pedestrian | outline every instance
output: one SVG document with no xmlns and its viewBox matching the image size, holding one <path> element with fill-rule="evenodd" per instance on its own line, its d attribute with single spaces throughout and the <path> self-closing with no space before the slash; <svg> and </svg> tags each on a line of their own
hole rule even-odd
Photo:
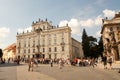
<svg viewBox="0 0 120 80">
<path fill-rule="evenodd" d="M 91 59 L 91 64 L 93 67 L 94 69 L 95 65 L 97 66 L 96 62 L 94 58 Z"/>
<path fill-rule="evenodd" d="M 32 70 L 33 72 L 34 60 L 32 57 L 31 59 L 29 59 L 28 63 L 29 69 L 28 67 L 28 71 Z"/>
<path fill-rule="evenodd" d="M 36 66 L 37 68 L 38 66 L 38 59 L 36 59 L 38 58 L 34 59 L 34 63 Z"/>
<path fill-rule="evenodd" d="M 10 62 L 10 58 L 8 58 L 8 64 Z"/>
<path fill-rule="evenodd" d="M 103 62 L 104 68 L 105 69 L 107 69 L 107 57 L 104 53 L 102 59 Z"/>
<path fill-rule="evenodd" d="M 51 67 L 53 67 L 53 59 L 50 60 Z"/>
<path fill-rule="evenodd" d="M 112 56 L 108 56 L 108 57 L 109 69 L 112 69 L 112 63 L 113 59 L 112 61 Z"/>
<path fill-rule="evenodd" d="M 118 72 L 119 74 L 120 72 L 120 68 Z"/>
<path fill-rule="evenodd" d="M 60 59 L 59 62 L 59 68 L 62 69 L 62 59 Z"/>
</svg>

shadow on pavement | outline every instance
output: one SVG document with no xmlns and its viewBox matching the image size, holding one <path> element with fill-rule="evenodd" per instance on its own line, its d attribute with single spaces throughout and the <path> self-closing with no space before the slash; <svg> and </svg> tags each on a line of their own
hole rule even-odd
<svg viewBox="0 0 120 80">
<path fill-rule="evenodd" d="M 9 63 L 3 63 L 5 64 L 0 64 L 0 67 L 10 67 L 19 66 L 23 66 L 25 64 L 21 64 Z"/>
<path fill-rule="evenodd" d="M 112 70 L 119 70 L 120 68 L 112 68 Z"/>
<path fill-rule="evenodd" d="M 0 79 L 1 80 L 7 80 L 5 79 Z"/>
</svg>

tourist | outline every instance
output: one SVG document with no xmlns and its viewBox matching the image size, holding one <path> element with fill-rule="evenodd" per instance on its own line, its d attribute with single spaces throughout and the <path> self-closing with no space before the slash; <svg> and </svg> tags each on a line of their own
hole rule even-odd
<svg viewBox="0 0 120 80">
<path fill-rule="evenodd" d="M 29 59 L 28 63 L 29 69 L 28 67 L 28 71 L 32 70 L 33 72 L 34 60 L 32 57 L 31 59 Z"/>
<path fill-rule="evenodd" d="M 112 69 L 112 63 L 113 59 L 112 61 L 112 56 L 108 56 L 108 57 L 109 69 Z"/>
<path fill-rule="evenodd" d="M 120 68 L 118 72 L 119 74 L 120 72 Z"/>
<path fill-rule="evenodd" d="M 63 63 L 62 59 L 60 59 L 59 62 L 59 68 L 62 69 Z"/>
<path fill-rule="evenodd" d="M 53 59 L 50 60 L 51 67 L 53 67 Z"/>
<path fill-rule="evenodd" d="M 103 62 L 104 68 L 105 69 L 107 69 L 107 57 L 104 53 L 102 59 Z"/>
</svg>

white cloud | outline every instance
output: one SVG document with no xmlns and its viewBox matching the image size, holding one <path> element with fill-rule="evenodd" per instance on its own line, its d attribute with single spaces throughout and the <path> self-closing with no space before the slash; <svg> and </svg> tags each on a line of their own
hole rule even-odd
<svg viewBox="0 0 120 80">
<path fill-rule="evenodd" d="M 90 19 L 86 19 L 88 20 L 82 20 L 80 21 L 80 25 L 86 27 L 93 27 L 94 25 L 94 20 Z"/>
<path fill-rule="evenodd" d="M 0 30 L 0 38 L 4 38 L 7 37 L 10 32 L 10 29 L 5 27 L 1 27 Z"/>
<path fill-rule="evenodd" d="M 67 24 L 71 27 L 73 35 L 74 34 L 78 34 L 76 35 L 81 34 L 81 28 L 84 27 L 88 27 L 92 28 L 90 27 L 100 26 L 102 23 L 102 18 L 103 17 L 99 16 L 93 19 L 80 20 L 73 18 L 69 21 L 66 20 L 60 21 L 59 26 L 62 27 L 60 26 L 65 26 Z"/>
<path fill-rule="evenodd" d="M 67 20 L 63 20 L 62 21 L 61 20 L 59 24 L 60 28 L 62 26 L 64 26 L 69 23 L 68 22 Z"/>
<path fill-rule="evenodd" d="M 72 18 L 74 19 L 69 20 L 71 21 L 64 20 L 60 21 L 59 26 L 61 27 L 66 25 L 67 24 L 71 27 L 73 35 L 74 34 L 79 34 L 80 32 L 80 25 L 78 19 Z"/>
<path fill-rule="evenodd" d="M 29 31 L 29 33 L 32 29 L 32 27 L 28 27 L 23 29 L 19 28 L 18 31 L 17 29 L 18 33 L 22 33 L 24 31 L 25 32 Z"/>
<path fill-rule="evenodd" d="M 111 18 L 114 17 L 115 13 L 115 11 L 106 9 L 104 10 L 103 10 L 101 14 L 94 18 L 84 19 L 86 20 L 80 20 L 76 18 L 71 18 L 70 21 L 64 20 L 60 21 L 59 26 L 65 26 L 67 24 L 71 27 L 72 31 L 72 34 L 78 34 L 76 35 L 81 34 L 82 34 L 80 30 L 82 29 L 80 28 L 87 27 L 92 28 L 96 27 L 100 27 L 102 24 L 102 19 L 105 17 Z M 96 34 L 96 36 L 100 37 L 100 32 L 99 30 Z"/>
<path fill-rule="evenodd" d="M 102 31 L 100 30 L 96 32 L 96 36 L 100 37 L 101 36 L 100 32 Z"/>
<path fill-rule="evenodd" d="M 114 17 L 115 13 L 115 12 L 116 11 L 112 10 L 105 9 L 104 11 L 103 9 L 103 13 L 104 15 L 102 16 L 110 18 Z"/>
</svg>

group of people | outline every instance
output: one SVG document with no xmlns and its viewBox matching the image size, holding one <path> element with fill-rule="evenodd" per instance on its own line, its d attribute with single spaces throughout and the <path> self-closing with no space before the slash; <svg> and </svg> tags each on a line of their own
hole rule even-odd
<svg viewBox="0 0 120 80">
<path fill-rule="evenodd" d="M 94 58 L 90 59 L 92 58 L 85 59 L 87 58 L 75 58 L 72 62 L 71 60 L 71 65 L 80 67 L 81 66 L 92 66 L 94 68 L 96 65 L 97 67 L 97 60 Z"/>
<path fill-rule="evenodd" d="M 104 54 L 102 58 L 103 66 L 104 64 L 104 69 L 113 69 L 112 68 L 113 59 L 112 56 L 108 56 Z M 107 66 L 107 62 L 109 64 L 109 68 Z"/>
<path fill-rule="evenodd" d="M 27 64 L 28 62 L 28 71 L 33 71 L 33 69 L 34 65 L 38 66 L 38 61 L 39 63 L 38 59 L 34 58 L 29 58 Z M 60 57 L 59 61 L 58 65 L 59 63 L 59 68 L 62 69 L 63 65 L 64 67 L 65 61 L 65 60 L 61 58 Z M 54 61 L 53 59 L 50 59 L 50 63 L 49 61 L 51 67 L 53 67 Z"/>
</svg>

